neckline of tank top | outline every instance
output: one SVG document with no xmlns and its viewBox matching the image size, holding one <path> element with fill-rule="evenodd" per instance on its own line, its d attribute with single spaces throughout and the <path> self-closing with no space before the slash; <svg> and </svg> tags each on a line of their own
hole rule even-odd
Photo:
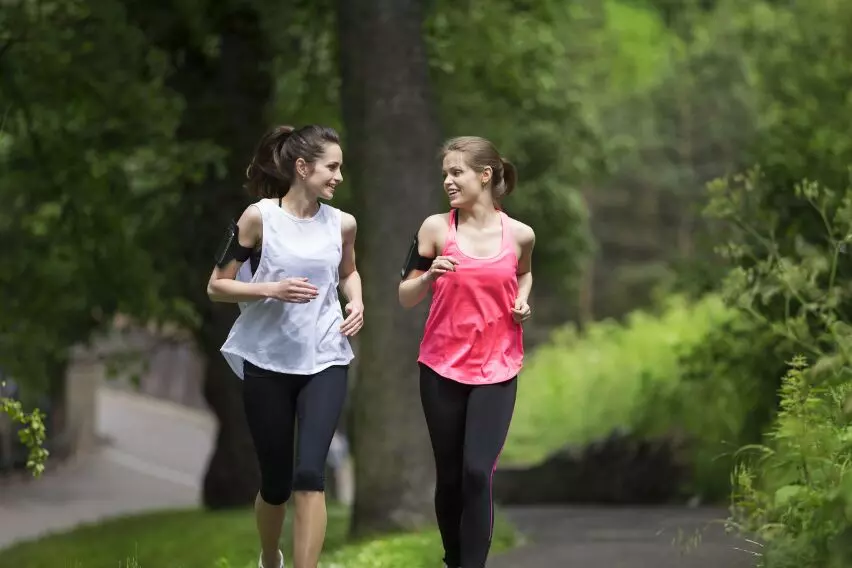
<svg viewBox="0 0 852 568">
<path fill-rule="evenodd" d="M 500 247 L 497 253 L 491 256 L 484 257 L 474 256 L 467 253 L 462 249 L 458 240 L 458 230 L 457 223 L 453 222 L 450 223 L 452 232 L 452 239 L 455 244 L 456 249 L 465 257 L 471 260 L 482 261 L 493 260 L 497 259 L 503 255 L 506 247 L 506 225 L 507 219 L 503 211 L 497 210 L 500 220 L 501 232 Z M 456 209 L 454 213 L 456 221 L 458 218 L 458 213 Z"/>
<path fill-rule="evenodd" d="M 313 216 L 305 218 L 298 217 L 285 208 L 280 197 L 277 204 L 273 198 L 270 204 L 271 205 L 289 219 L 295 222 L 302 223 L 307 223 L 316 221 L 320 219 L 324 209 L 327 206 L 318 200 L 318 207 L 317 211 Z"/>
</svg>

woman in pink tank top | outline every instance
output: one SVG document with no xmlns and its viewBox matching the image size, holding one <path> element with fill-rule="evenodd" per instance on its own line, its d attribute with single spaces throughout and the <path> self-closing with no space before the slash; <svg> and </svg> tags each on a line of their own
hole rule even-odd
<svg viewBox="0 0 852 568">
<path fill-rule="evenodd" d="M 503 159 L 491 143 L 476 136 L 451 139 L 443 148 L 444 186 L 452 211 L 428 217 L 420 227 L 416 242 L 417 267 L 404 276 L 399 288 L 400 304 L 411 308 L 432 292 L 432 299 L 419 354 L 421 399 L 434 453 L 436 468 L 436 513 L 444 547 L 444 564 L 450 568 L 484 568 L 493 535 L 492 477 L 509 429 L 517 391 L 517 376 L 523 364 L 523 322 L 531 316 L 527 301 L 532 287 L 531 257 L 535 239 L 534 230 L 500 211 L 500 201 L 514 189 L 516 178 L 515 166 Z"/>
</svg>

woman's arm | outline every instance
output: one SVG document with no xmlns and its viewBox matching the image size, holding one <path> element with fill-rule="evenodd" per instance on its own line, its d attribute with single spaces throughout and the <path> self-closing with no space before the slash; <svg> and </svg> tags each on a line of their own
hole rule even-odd
<svg viewBox="0 0 852 568">
<path fill-rule="evenodd" d="M 532 269 L 532 254 L 535 243 L 535 234 L 531 227 L 516 221 L 515 234 L 520 252 L 517 271 L 518 279 L 518 293 L 513 310 L 513 318 L 519 323 L 527 320 L 531 314 L 531 310 L 528 304 L 529 296 L 531 292 L 533 280 Z"/>
<path fill-rule="evenodd" d="M 425 298 L 432 282 L 442 274 L 453 270 L 457 261 L 451 257 L 436 256 L 441 230 L 445 228 L 446 222 L 442 215 L 434 215 L 425 219 L 418 232 L 418 254 L 425 258 L 435 258 L 428 271 L 413 269 L 400 284 L 398 289 L 399 301 L 404 308 L 411 308 L 417 305 Z"/>
<path fill-rule="evenodd" d="M 343 252 L 339 269 L 340 282 L 339 287 L 348 302 L 344 308 L 348 315 L 341 326 L 341 332 L 348 336 L 353 336 L 363 327 L 363 313 L 364 309 L 362 295 L 362 284 L 360 276 L 357 270 L 355 254 L 355 244 L 357 229 L 357 222 L 351 214 L 343 213 L 341 226 L 343 247 Z"/>
<path fill-rule="evenodd" d="M 212 301 L 231 303 L 254 301 L 268 298 L 297 303 L 305 303 L 317 296 L 317 288 L 308 283 L 306 278 L 292 278 L 277 282 L 251 283 L 236 281 L 235 277 L 243 263 L 233 258 L 225 267 L 214 266 L 207 287 L 207 294 Z M 253 249 L 262 241 L 262 218 L 259 209 L 252 205 L 245 210 L 237 223 L 239 230 L 238 240 L 241 246 Z"/>
</svg>

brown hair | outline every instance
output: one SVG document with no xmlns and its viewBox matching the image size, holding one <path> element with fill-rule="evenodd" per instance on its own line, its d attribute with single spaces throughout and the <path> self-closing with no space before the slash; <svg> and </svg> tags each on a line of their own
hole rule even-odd
<svg viewBox="0 0 852 568">
<path fill-rule="evenodd" d="M 299 157 L 310 163 L 316 161 L 324 152 L 327 144 L 340 144 L 339 134 L 332 128 L 316 125 L 307 125 L 297 129 L 291 126 L 283 125 L 274 128 L 266 133 L 259 141 L 252 159 L 246 171 L 247 182 L 243 186 L 252 196 L 262 198 L 281 197 L 288 192 L 295 175 L 295 162 Z"/>
<path fill-rule="evenodd" d="M 504 197 L 512 193 L 516 185 L 517 179 L 517 170 L 512 163 L 502 158 L 494 145 L 484 138 L 472 136 L 465 136 L 449 139 L 442 148 L 442 157 L 455 150 L 464 154 L 466 163 L 477 172 L 482 172 L 487 167 L 491 167 L 493 174 L 491 185 L 492 196 L 495 202 L 498 202 Z"/>
</svg>

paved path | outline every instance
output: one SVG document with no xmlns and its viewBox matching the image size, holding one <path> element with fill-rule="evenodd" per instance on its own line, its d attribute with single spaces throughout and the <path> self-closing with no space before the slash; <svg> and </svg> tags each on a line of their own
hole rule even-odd
<svg viewBox="0 0 852 568">
<path fill-rule="evenodd" d="M 111 438 L 101 448 L 75 463 L 63 465 L 38 480 L 24 483 L 0 484 L 0 549 L 11 543 L 113 516 L 147 510 L 198 505 L 201 478 L 211 448 L 214 423 L 208 414 L 172 404 L 104 387 L 98 392 L 98 430 Z M 736 543 L 725 537 L 722 530 L 711 522 L 724 516 L 724 511 L 699 509 L 625 509 L 554 507 L 509 510 L 510 517 L 526 535 L 527 545 L 490 560 L 489 568 L 750 568 L 750 555 L 734 550 Z M 707 527 L 701 544 L 692 552 L 683 556 L 672 543 L 681 528 L 685 540 Z"/>
<path fill-rule="evenodd" d="M 660 508 L 636 509 L 565 507 L 513 509 L 509 511 L 510 518 L 528 538 L 528 543 L 505 554 L 493 557 L 488 568 L 751 568 L 754 564 L 754 555 L 736 548 L 754 550 L 754 547 L 726 536 L 719 520 L 724 518 L 726 511 L 715 509 Z M 700 542 L 694 537 L 701 535 Z"/>
<path fill-rule="evenodd" d="M 53 531 L 64 530 L 83 522 L 92 522 L 111 516 L 147 510 L 192 506 L 199 503 L 201 478 L 212 444 L 213 420 L 208 414 L 138 395 L 102 388 L 98 393 L 98 431 L 109 438 L 103 446 L 73 463 L 63 464 L 40 479 L 0 484 L 0 548 L 22 539 L 34 538 Z"/>
</svg>

